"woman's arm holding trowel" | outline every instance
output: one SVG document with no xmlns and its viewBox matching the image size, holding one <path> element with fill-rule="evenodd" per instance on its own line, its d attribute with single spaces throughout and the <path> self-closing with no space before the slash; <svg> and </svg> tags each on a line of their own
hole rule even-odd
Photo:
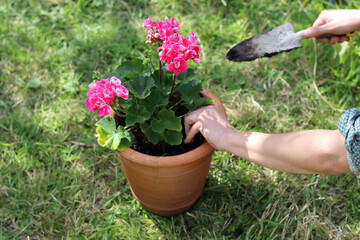
<svg viewBox="0 0 360 240">
<path fill-rule="evenodd" d="M 198 132 L 201 132 L 210 144 L 217 149 L 230 152 L 253 163 L 272 169 L 286 172 L 299 173 L 340 174 L 350 171 L 347 159 L 347 151 L 344 146 L 344 136 L 337 130 L 313 130 L 280 134 L 269 134 L 254 132 L 240 132 L 233 128 L 224 115 L 216 106 L 209 106 L 193 111 L 186 115 L 185 120 L 185 128 L 186 136 L 185 143 L 190 143 Z M 202 93 L 206 98 L 206 92 Z"/>
<path fill-rule="evenodd" d="M 329 38 L 316 38 L 320 42 L 326 42 L 332 44 L 337 43 L 341 43 L 345 41 L 349 41 L 351 39 L 345 35 L 349 33 L 360 30 L 360 10 L 354 9 L 348 10 L 323 10 L 320 14 L 316 21 L 314 22 L 313 26 L 305 30 L 304 35 L 305 37 L 309 38 L 313 37 L 317 37 L 323 34 L 329 33 L 331 34 L 342 35 L 344 36 L 336 36 Z"/>
</svg>

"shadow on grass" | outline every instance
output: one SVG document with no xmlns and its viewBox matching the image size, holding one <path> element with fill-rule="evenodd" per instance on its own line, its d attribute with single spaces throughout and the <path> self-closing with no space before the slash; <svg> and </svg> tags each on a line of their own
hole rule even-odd
<svg viewBox="0 0 360 240">
<path fill-rule="evenodd" d="M 239 159 L 234 159 L 240 166 L 219 167 L 213 164 L 203 193 L 192 209 L 182 215 L 170 218 L 164 218 L 148 213 L 147 216 L 154 221 L 166 237 L 171 238 L 199 239 L 203 238 L 220 239 L 246 239 L 264 236 L 271 239 L 302 239 L 307 237 L 336 236 L 338 230 L 347 220 L 342 211 L 351 211 L 351 203 L 341 202 L 345 194 L 348 198 L 355 193 L 351 191 L 343 192 L 342 187 L 337 185 L 339 179 L 352 182 L 353 176 L 348 175 L 336 176 L 289 174 L 265 170 Z M 352 236 L 349 232 L 342 230 L 342 232 Z M 328 226 L 323 226 L 325 221 Z"/>
</svg>

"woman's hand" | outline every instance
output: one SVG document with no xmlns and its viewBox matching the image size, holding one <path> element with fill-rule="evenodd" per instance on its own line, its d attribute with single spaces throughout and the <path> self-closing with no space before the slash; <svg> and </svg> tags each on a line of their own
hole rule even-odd
<svg viewBox="0 0 360 240">
<path fill-rule="evenodd" d="M 305 30 L 304 35 L 305 37 L 309 38 L 313 37 L 317 37 L 323 34 L 328 33 L 339 35 L 344 35 L 342 36 L 336 36 L 329 38 L 316 38 L 320 42 L 326 42 L 330 44 L 341 43 L 345 41 L 349 41 L 351 39 L 345 35 L 352 32 L 360 30 L 360 10 L 353 9 L 351 10 L 323 10 L 320 14 L 316 21 L 314 22 L 313 26 Z"/>
<path fill-rule="evenodd" d="M 185 129 L 186 137 L 184 141 L 185 143 L 189 143 L 193 141 L 196 134 L 200 132 L 211 145 L 215 148 L 219 150 L 226 150 L 225 147 L 227 144 L 227 139 L 231 133 L 236 131 L 233 127 L 229 122 L 223 112 L 216 106 L 210 105 L 212 106 L 206 106 L 188 113 L 185 117 Z M 206 96 L 203 94 L 204 98 Z"/>
</svg>

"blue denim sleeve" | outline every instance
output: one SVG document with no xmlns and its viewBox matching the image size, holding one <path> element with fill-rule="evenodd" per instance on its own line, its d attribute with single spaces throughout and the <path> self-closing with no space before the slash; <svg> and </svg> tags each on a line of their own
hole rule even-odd
<svg viewBox="0 0 360 240">
<path fill-rule="evenodd" d="M 345 146 L 347 150 L 347 156 L 350 168 L 352 172 L 359 174 L 360 172 L 360 111 L 356 108 L 351 108 L 344 113 L 340 118 L 338 122 L 338 128 L 339 130 L 345 138 Z"/>
</svg>

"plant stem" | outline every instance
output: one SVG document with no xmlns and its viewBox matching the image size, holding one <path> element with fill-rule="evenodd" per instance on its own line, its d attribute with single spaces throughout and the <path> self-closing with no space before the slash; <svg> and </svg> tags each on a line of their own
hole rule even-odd
<svg viewBox="0 0 360 240">
<path fill-rule="evenodd" d="M 155 67 L 151 59 L 151 56 L 150 58 L 150 66 L 152 67 L 153 71 L 155 71 Z"/>
<path fill-rule="evenodd" d="M 123 114 L 118 111 L 118 110 L 113 108 L 113 110 L 116 114 L 118 116 L 123 118 L 126 117 L 126 114 Z"/>
<path fill-rule="evenodd" d="M 175 106 L 179 105 L 182 101 L 181 100 L 175 103 L 175 104 L 170 107 L 169 106 L 169 110 L 173 109 Z"/>
<path fill-rule="evenodd" d="M 173 92 L 175 87 L 176 76 L 174 73 L 173 84 L 172 82 L 172 87 L 170 95 L 171 96 Z"/>
<path fill-rule="evenodd" d="M 162 83 L 162 66 L 160 58 L 159 59 L 160 73 L 160 86 Z"/>
</svg>

